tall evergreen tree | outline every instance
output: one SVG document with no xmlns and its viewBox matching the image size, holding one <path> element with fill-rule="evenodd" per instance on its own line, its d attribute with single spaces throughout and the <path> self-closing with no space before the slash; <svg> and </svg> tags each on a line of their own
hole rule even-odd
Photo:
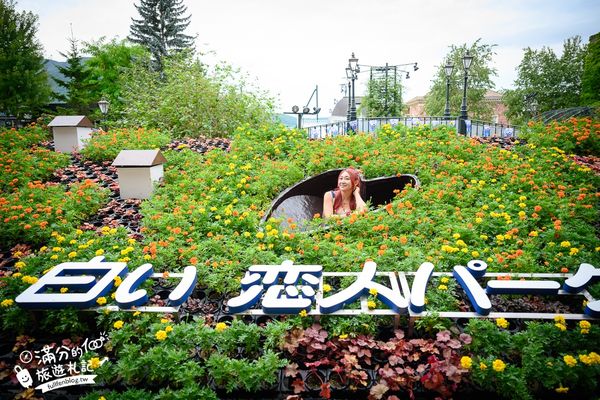
<svg viewBox="0 0 600 400">
<path fill-rule="evenodd" d="M 60 111 L 65 113 L 79 115 L 87 115 L 91 110 L 92 104 L 98 100 L 94 98 L 94 88 L 90 78 L 90 71 L 86 68 L 77 44 L 77 40 L 72 37 L 68 39 L 71 46 L 69 52 L 65 54 L 61 52 L 60 54 L 67 59 L 67 66 L 57 68 L 66 79 L 53 78 L 59 86 L 63 87 L 67 90 L 67 94 L 55 94 L 56 98 L 66 103 L 67 109 Z"/>
<path fill-rule="evenodd" d="M 195 38 L 183 33 L 188 26 L 190 22 L 191 15 L 183 16 L 187 11 L 186 6 L 182 4 L 183 0 L 140 0 L 140 5 L 134 5 L 142 18 L 136 19 L 132 18 L 132 23 L 130 30 L 129 40 L 135 43 L 140 44 L 148 48 L 153 57 L 153 61 L 156 69 L 162 71 L 163 67 L 163 58 L 173 53 L 192 48 Z"/>
<path fill-rule="evenodd" d="M 0 0 L 0 112 L 10 115 L 21 117 L 26 114 L 34 115 L 47 103 L 51 91 L 48 81 L 47 74 L 44 68 L 44 59 L 41 45 L 36 38 L 38 17 L 30 12 L 16 12 L 15 7 L 16 3 L 11 0 Z"/>
</svg>

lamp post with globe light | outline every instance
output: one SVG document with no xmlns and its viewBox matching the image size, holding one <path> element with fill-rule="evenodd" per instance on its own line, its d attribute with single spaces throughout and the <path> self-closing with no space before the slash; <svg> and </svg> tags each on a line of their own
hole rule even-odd
<svg viewBox="0 0 600 400">
<path fill-rule="evenodd" d="M 468 49 L 462 59 L 463 63 L 464 73 L 463 96 L 460 113 L 459 122 L 459 133 L 466 135 L 466 121 L 468 117 L 467 108 L 467 92 L 468 72 L 473 60 L 473 56 L 470 55 Z"/>
</svg>

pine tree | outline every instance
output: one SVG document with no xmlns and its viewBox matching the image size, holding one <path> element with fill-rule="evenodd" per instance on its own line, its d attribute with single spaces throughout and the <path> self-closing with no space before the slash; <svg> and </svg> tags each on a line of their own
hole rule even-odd
<svg viewBox="0 0 600 400">
<path fill-rule="evenodd" d="M 182 0 L 140 0 L 140 5 L 135 5 L 142 19 L 136 19 L 132 18 L 132 24 L 130 30 L 129 40 L 135 43 L 140 44 L 148 48 L 153 57 L 153 61 L 156 69 L 162 72 L 163 66 L 162 58 L 172 54 L 173 53 L 192 48 L 195 38 L 182 32 L 189 26 L 191 15 L 183 16 L 187 11 L 186 6 L 182 4 Z"/>
<path fill-rule="evenodd" d="M 69 53 L 59 53 L 67 59 L 67 66 L 57 68 L 66 79 L 53 78 L 57 84 L 67 90 L 67 94 L 55 94 L 56 98 L 65 102 L 68 108 L 60 112 L 70 113 L 78 115 L 86 115 L 90 113 L 92 104 L 99 99 L 93 99 L 94 88 L 90 81 L 90 71 L 86 68 L 77 44 L 77 40 L 72 37 L 68 39 L 71 46 Z"/>
<path fill-rule="evenodd" d="M 48 82 L 47 74 L 44 68 L 44 61 L 41 45 L 36 39 L 38 17 L 30 12 L 16 12 L 15 7 L 15 2 L 11 0 L 0 0 L 0 113 L 21 117 L 27 114 L 35 115 L 42 107 L 46 105 L 51 91 Z"/>
</svg>

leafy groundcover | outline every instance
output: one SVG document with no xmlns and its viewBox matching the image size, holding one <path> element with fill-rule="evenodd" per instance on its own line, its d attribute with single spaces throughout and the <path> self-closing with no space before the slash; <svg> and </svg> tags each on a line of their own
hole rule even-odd
<svg viewBox="0 0 600 400">
<path fill-rule="evenodd" d="M 226 301 L 240 292 L 240 280 L 250 265 L 292 261 L 296 264 L 319 264 L 328 272 L 360 272 L 365 260 L 375 261 L 379 271 L 414 271 L 426 260 L 446 272 L 473 259 L 485 260 L 489 271 L 507 274 L 529 272 L 574 273 L 582 262 L 600 266 L 600 242 L 598 238 L 598 174 L 580 160 L 597 156 L 600 124 L 588 119 L 573 119 L 561 124 L 528 126 L 522 140 L 513 141 L 508 148 L 458 136 L 451 128 L 385 126 L 373 135 L 361 134 L 322 140 L 307 140 L 304 133 L 279 126 L 239 127 L 228 141 L 172 141 L 162 133 L 135 128 L 96 134 L 81 154 L 70 157 L 49 151 L 48 131 L 38 126 L 1 132 L 0 263 L 0 398 L 164 399 L 217 398 L 479 398 L 597 398 L 600 369 L 600 328 L 597 321 L 568 321 L 560 313 L 582 313 L 585 305 L 578 296 L 565 304 L 554 298 L 547 301 L 533 296 L 494 296 L 494 305 L 558 313 L 553 321 L 487 320 L 455 321 L 434 316 L 418 319 L 413 327 L 404 316 L 396 330 L 392 318 L 377 316 L 311 318 L 303 314 L 284 317 L 259 318 L 228 315 Z M 191 264 L 198 268 L 198 285 L 178 314 L 67 310 L 26 311 L 15 305 L 14 298 L 52 267 L 62 262 L 89 260 L 96 256 L 128 263 L 130 271 L 147 262 L 164 277 L 144 284 L 154 305 L 161 305 L 176 281 L 168 276 Z M 309 176 L 348 166 L 358 167 L 367 179 L 409 173 L 418 174 L 421 188 L 405 188 L 384 208 L 325 222 L 317 214 L 308 231 L 299 229 L 295 221 L 260 221 L 273 199 L 284 189 Z M 24 362 L 20 356 L 25 351 L 41 355 L 45 346 L 74 350 L 104 334 L 102 347 L 77 354 L 79 363 L 97 376 L 95 384 L 74 386 L 42 394 L 40 390 L 22 388 L 16 378 L 15 365 L 30 370 L 36 383 L 42 361 Z M 167 161 L 164 179 L 150 200 L 126 202 L 118 199 L 118 184 L 109 163 L 122 148 L 162 148 Z M 469 310 L 470 305 L 452 278 L 432 278 L 427 291 L 428 311 Z M 351 283 L 349 278 L 328 281 L 323 290 L 331 294 Z M 98 306 L 111 305 L 111 294 L 98 299 Z M 588 290 L 599 299 L 600 289 L 597 284 Z M 370 300 L 380 307 L 375 292 Z"/>
</svg>

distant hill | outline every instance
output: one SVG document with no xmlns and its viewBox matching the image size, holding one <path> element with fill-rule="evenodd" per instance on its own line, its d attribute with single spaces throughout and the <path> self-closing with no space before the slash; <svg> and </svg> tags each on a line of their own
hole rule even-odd
<svg viewBox="0 0 600 400">
<path fill-rule="evenodd" d="M 63 87 L 59 86 L 54 80 L 53 77 L 61 80 L 65 80 L 65 76 L 59 71 L 58 67 L 67 67 L 68 64 L 67 61 L 57 61 L 49 59 L 45 59 L 45 68 L 48 74 L 48 80 L 51 88 L 53 92 L 62 95 L 67 95 L 67 90 Z M 57 100 L 53 97 L 50 103 L 62 103 Z M 82 60 L 83 62 L 87 61 L 90 57 L 83 57 Z"/>
<path fill-rule="evenodd" d="M 65 61 L 63 62 L 47 59 L 45 61 L 45 68 L 48 74 L 48 80 L 50 85 L 53 92 L 63 95 L 66 95 L 67 92 L 65 88 L 61 87 L 54 81 L 53 77 L 59 79 L 64 80 L 65 78 L 63 74 L 59 71 L 58 67 L 67 67 L 67 62 Z M 57 102 L 53 97 L 52 102 Z"/>
</svg>

